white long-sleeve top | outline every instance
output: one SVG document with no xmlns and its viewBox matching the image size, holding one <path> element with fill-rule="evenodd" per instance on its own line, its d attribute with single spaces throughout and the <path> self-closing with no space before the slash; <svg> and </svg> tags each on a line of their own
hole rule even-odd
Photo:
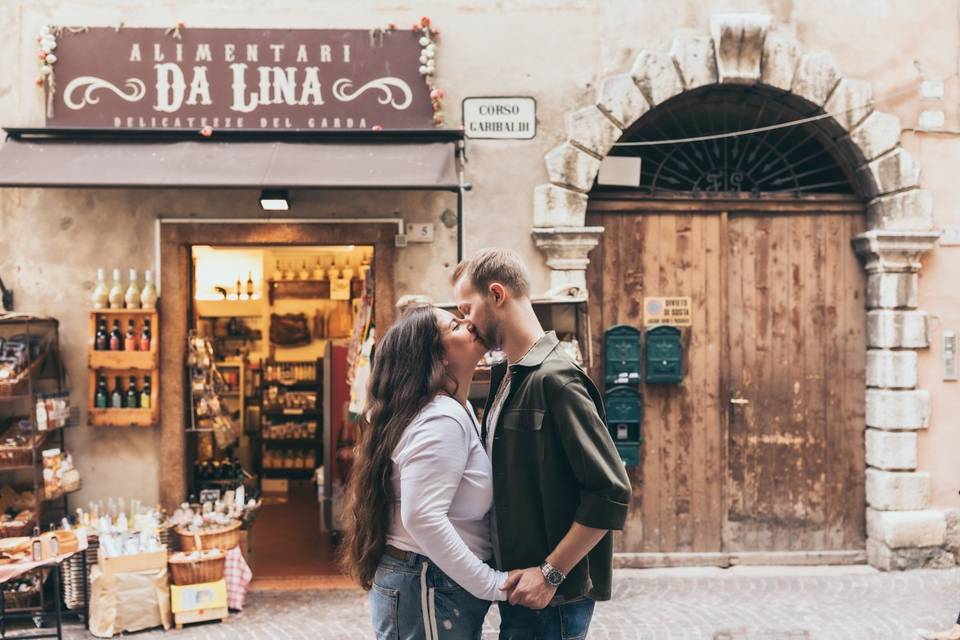
<svg viewBox="0 0 960 640">
<path fill-rule="evenodd" d="M 392 455 L 394 492 L 397 497 L 387 541 L 390 546 L 426 556 L 454 581 L 476 597 L 488 600 L 505 600 L 505 595 L 499 588 L 507 577 L 506 573 L 494 569 L 485 562 L 493 556 L 487 515 L 493 504 L 492 468 L 479 436 L 475 414 L 449 396 L 439 395 L 423 409 L 406 429 Z"/>
</svg>

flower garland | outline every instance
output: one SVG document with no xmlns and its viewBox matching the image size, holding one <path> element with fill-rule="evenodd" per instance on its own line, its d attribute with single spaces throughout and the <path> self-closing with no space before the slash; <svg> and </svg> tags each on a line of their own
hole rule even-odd
<svg viewBox="0 0 960 640">
<path fill-rule="evenodd" d="M 430 98 L 433 111 L 433 122 L 436 127 L 443 127 L 445 120 L 442 110 L 445 92 L 437 86 L 435 78 L 436 68 L 436 42 L 440 33 L 438 29 L 433 26 L 428 16 L 422 16 L 419 22 L 413 23 L 411 31 L 420 36 L 418 42 L 421 48 L 419 59 L 419 72 L 430 90 Z M 387 25 L 386 31 L 395 31 L 397 27 L 393 22 Z"/>
<path fill-rule="evenodd" d="M 39 87 L 47 86 L 46 114 L 48 118 L 53 117 L 54 96 L 56 91 L 54 67 L 58 57 L 53 53 L 57 46 L 56 34 L 57 30 L 45 25 L 40 31 L 36 39 L 38 46 L 37 54 L 39 61 L 39 74 L 34 83 Z"/>
</svg>

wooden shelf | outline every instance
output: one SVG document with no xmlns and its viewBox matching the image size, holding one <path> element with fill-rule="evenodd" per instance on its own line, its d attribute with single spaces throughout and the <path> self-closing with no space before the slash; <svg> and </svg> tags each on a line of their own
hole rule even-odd
<svg viewBox="0 0 960 640">
<path fill-rule="evenodd" d="M 278 468 L 263 468 L 263 472 L 264 476 L 269 477 L 304 479 L 313 478 L 315 471 L 314 469 Z"/>
<path fill-rule="evenodd" d="M 89 354 L 89 367 L 95 369 L 115 369 L 124 370 L 128 369 L 143 370 L 151 370 L 157 368 L 158 356 L 156 350 L 146 351 L 104 351 L 92 350 Z"/>
<path fill-rule="evenodd" d="M 108 316 L 115 316 L 132 315 L 147 316 L 157 313 L 157 309 L 145 309 L 141 308 L 137 309 L 108 309 L 92 309 L 90 314 Z"/>
<path fill-rule="evenodd" d="M 263 407 L 261 410 L 261 416 L 268 417 L 297 417 L 318 418 L 320 413 L 315 408 L 311 409 L 283 408 L 273 408 Z"/>
<path fill-rule="evenodd" d="M 0 401 L 6 398 L 18 398 L 25 395 L 25 391 L 28 387 L 31 379 L 42 370 L 47 358 L 47 352 L 44 352 L 25 369 L 18 374 L 15 378 L 0 382 Z"/>
<path fill-rule="evenodd" d="M 124 427 L 132 426 L 141 427 L 153 427 L 156 423 L 158 413 L 155 406 L 150 409 L 94 409 L 88 410 L 88 416 L 89 424 L 93 426 Z"/>
<path fill-rule="evenodd" d="M 297 446 L 308 445 L 312 447 L 317 447 L 321 446 L 321 440 L 316 438 L 262 438 L 261 439 L 262 444 L 266 445 L 289 446 Z"/>
</svg>

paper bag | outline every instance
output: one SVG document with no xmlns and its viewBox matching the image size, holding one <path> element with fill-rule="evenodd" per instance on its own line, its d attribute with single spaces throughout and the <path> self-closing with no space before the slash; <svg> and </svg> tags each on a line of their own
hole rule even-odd
<svg viewBox="0 0 960 640">
<path fill-rule="evenodd" d="M 90 632 L 99 638 L 109 638 L 118 633 L 141 630 L 159 626 L 169 629 L 171 624 L 168 578 L 166 570 L 104 575 L 96 565 L 92 571 L 89 614 Z"/>
</svg>

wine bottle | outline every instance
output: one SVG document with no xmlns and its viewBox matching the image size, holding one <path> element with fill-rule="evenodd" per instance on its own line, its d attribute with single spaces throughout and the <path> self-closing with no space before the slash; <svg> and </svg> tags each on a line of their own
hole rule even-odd
<svg viewBox="0 0 960 640">
<path fill-rule="evenodd" d="M 140 291 L 138 283 L 137 273 L 136 269 L 130 269 L 130 282 L 125 294 L 125 300 L 126 308 L 131 309 L 136 309 L 140 308 Z"/>
<path fill-rule="evenodd" d="M 248 272 L 248 278 L 246 282 L 246 293 L 248 298 L 253 300 L 254 290 L 254 282 L 252 278 L 252 272 Z"/>
<path fill-rule="evenodd" d="M 102 268 L 97 268 L 97 284 L 92 295 L 93 309 L 102 309 L 107 308 L 109 301 L 109 291 L 105 279 L 105 270 Z"/>
<path fill-rule="evenodd" d="M 152 399 L 151 394 L 151 376 L 144 376 L 144 384 L 140 396 L 140 407 L 143 409 L 147 409 L 151 408 L 151 403 Z"/>
<path fill-rule="evenodd" d="M 120 279 L 120 269 L 113 269 L 113 282 L 108 296 L 109 306 L 112 309 L 122 309 L 124 304 L 124 291 Z"/>
<path fill-rule="evenodd" d="M 133 319 L 129 319 L 128 328 L 124 336 L 124 350 L 129 351 L 137 351 L 137 338 Z"/>
<path fill-rule="evenodd" d="M 129 376 L 129 385 L 126 392 L 125 404 L 125 408 L 134 409 L 140 408 L 140 396 L 136 387 L 136 378 L 133 376 Z"/>
<path fill-rule="evenodd" d="M 110 334 L 109 343 L 109 350 L 114 351 L 119 351 L 123 350 L 123 341 L 120 326 L 120 321 L 116 318 L 113 323 L 113 327 Z"/>
<path fill-rule="evenodd" d="M 109 403 L 106 379 L 104 375 L 99 375 L 95 397 L 95 407 L 99 409 L 106 409 Z"/>
<path fill-rule="evenodd" d="M 151 329 L 151 322 L 149 318 L 145 318 L 139 341 L 139 351 L 150 351 L 152 338 Z"/>
<path fill-rule="evenodd" d="M 115 383 L 111 395 L 111 408 L 115 409 L 119 409 L 123 408 L 123 398 L 121 377 L 117 376 L 115 379 Z"/>
<path fill-rule="evenodd" d="M 110 346 L 109 337 L 107 330 L 106 319 L 102 317 L 98 319 L 98 327 L 95 336 L 95 342 L 94 349 L 102 351 L 109 350 Z"/>
<path fill-rule="evenodd" d="M 277 281 L 283 279 L 283 273 L 281 267 L 280 260 L 276 260 L 275 270 L 272 275 L 272 280 Z"/>
<path fill-rule="evenodd" d="M 301 269 L 298 274 L 299 280 L 306 280 L 310 278 L 310 273 L 307 267 L 307 261 L 303 259 Z"/>
<path fill-rule="evenodd" d="M 147 309 L 155 309 L 158 298 L 155 282 L 154 284 L 152 271 L 148 269 L 145 272 L 145 279 L 144 286 L 140 294 L 140 299 L 142 308 Z"/>
</svg>

